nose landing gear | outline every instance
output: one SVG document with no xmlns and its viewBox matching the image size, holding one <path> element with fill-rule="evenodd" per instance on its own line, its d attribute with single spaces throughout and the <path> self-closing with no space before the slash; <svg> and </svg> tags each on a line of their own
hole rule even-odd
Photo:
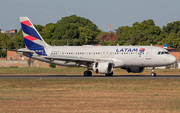
<svg viewBox="0 0 180 113">
<path fill-rule="evenodd" d="M 156 74 L 154 70 L 154 67 L 151 68 L 152 71 L 151 76 L 156 76 Z"/>
</svg>

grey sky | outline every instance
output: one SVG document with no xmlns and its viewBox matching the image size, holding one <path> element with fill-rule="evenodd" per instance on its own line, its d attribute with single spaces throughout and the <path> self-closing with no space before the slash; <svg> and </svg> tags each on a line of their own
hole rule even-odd
<svg viewBox="0 0 180 113">
<path fill-rule="evenodd" d="M 44 25 L 50 23 L 50 22 L 55 23 L 63 17 L 72 15 L 74 14 L 78 16 L 84 17 L 89 19 L 97 25 L 99 29 L 104 31 L 108 31 L 109 27 L 107 26 L 110 24 L 112 25 L 112 29 L 117 29 L 118 27 L 127 25 L 130 26 L 136 22 L 141 22 L 148 19 L 153 19 L 156 25 L 161 27 L 166 24 L 171 22 L 180 20 L 180 5 L 179 7 L 180 1 L 178 0 L 0 0 L 0 28 L 4 31 L 14 29 L 20 29 L 20 25 L 19 18 L 21 16 L 28 16 L 33 23 L 33 24 L 37 24 Z"/>
</svg>

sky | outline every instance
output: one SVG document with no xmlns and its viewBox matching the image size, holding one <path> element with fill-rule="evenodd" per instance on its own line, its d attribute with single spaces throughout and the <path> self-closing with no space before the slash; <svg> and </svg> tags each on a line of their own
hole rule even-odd
<svg viewBox="0 0 180 113">
<path fill-rule="evenodd" d="M 161 28 L 171 22 L 180 20 L 180 0 L 0 0 L 0 30 L 5 31 L 15 29 L 19 30 L 21 28 L 19 20 L 19 16 L 26 16 L 30 19 L 33 24 L 45 25 L 49 23 L 55 23 L 63 17 L 69 16 L 74 14 L 78 16 L 86 18 L 90 20 L 97 25 L 100 30 L 105 31 L 109 31 L 109 25 L 112 25 L 112 31 L 122 26 L 132 26 L 133 23 L 137 22 L 141 22 L 144 20 L 150 19 L 154 20 L 155 24 Z"/>
</svg>

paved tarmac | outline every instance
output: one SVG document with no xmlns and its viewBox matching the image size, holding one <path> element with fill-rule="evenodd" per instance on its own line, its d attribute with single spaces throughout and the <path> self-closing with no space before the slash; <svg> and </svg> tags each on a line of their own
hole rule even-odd
<svg viewBox="0 0 180 113">
<path fill-rule="evenodd" d="M 155 77 L 150 76 L 152 75 L 115 75 L 111 77 L 107 77 L 103 75 L 93 75 L 90 77 L 85 77 L 82 75 L 0 75 L 0 79 L 180 79 L 180 75 L 158 75 Z"/>
</svg>

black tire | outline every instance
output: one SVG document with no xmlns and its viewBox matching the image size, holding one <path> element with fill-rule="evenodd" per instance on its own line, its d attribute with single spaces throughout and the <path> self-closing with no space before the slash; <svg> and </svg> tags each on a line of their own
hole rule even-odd
<svg viewBox="0 0 180 113">
<path fill-rule="evenodd" d="M 92 72 L 90 71 L 85 71 L 84 74 L 84 76 L 92 76 Z"/>
<path fill-rule="evenodd" d="M 108 74 L 104 74 L 107 76 L 113 76 L 113 72 L 112 72 Z"/>
<path fill-rule="evenodd" d="M 84 73 L 84 76 L 88 76 L 89 74 L 88 70 L 87 72 L 86 70 Z"/>
<path fill-rule="evenodd" d="M 89 75 L 87 76 L 92 76 L 92 72 L 90 71 L 88 71 Z"/>
</svg>

